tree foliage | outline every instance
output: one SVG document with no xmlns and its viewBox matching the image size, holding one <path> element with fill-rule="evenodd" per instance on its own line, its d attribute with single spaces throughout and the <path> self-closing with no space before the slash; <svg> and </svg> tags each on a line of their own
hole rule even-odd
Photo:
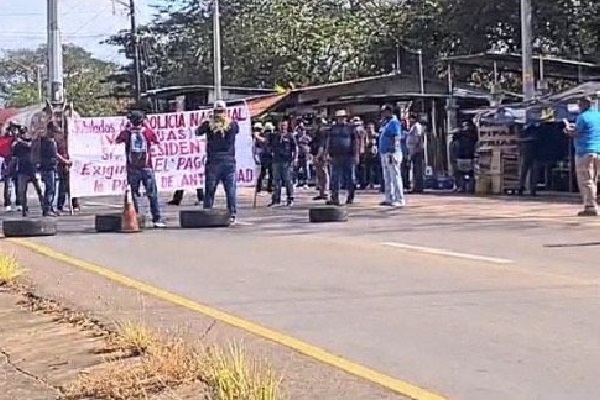
<svg viewBox="0 0 600 400">
<path fill-rule="evenodd" d="M 520 52 L 520 13 L 518 0 L 237 0 L 221 0 L 221 18 L 223 77 L 225 84 L 272 87 L 276 85 L 293 86 L 322 83 L 392 71 L 398 57 L 404 70 L 415 59 L 407 49 L 421 49 L 432 74 L 439 56 L 487 51 Z M 213 50 L 212 1 L 172 0 L 157 10 L 156 20 L 141 29 L 141 53 L 146 89 L 161 86 L 212 82 Z M 574 58 L 597 58 L 600 50 L 600 2 L 593 0 L 533 0 L 534 50 L 546 54 Z M 127 53 L 131 54 L 130 36 L 124 32 L 109 39 L 110 43 L 120 46 Z"/>
<path fill-rule="evenodd" d="M 83 48 L 68 44 L 63 47 L 63 54 L 65 98 L 73 103 L 77 111 L 83 116 L 104 115 L 112 115 L 119 111 L 120 104 L 109 96 L 110 90 L 103 81 L 119 67 L 94 58 Z M 34 50 L 29 49 L 9 50 L 4 51 L 0 60 L 0 94 L 8 107 L 24 107 L 39 103 L 38 88 L 38 67 L 43 81 L 42 86 L 42 97 L 46 97 L 45 67 L 46 53 L 46 46 L 41 46 Z"/>
</svg>

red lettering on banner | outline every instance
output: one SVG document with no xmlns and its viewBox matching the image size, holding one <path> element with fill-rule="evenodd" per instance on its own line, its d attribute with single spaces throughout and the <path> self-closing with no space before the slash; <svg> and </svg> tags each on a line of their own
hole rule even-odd
<svg viewBox="0 0 600 400">
<path fill-rule="evenodd" d="M 164 142 L 178 140 L 183 140 L 189 137 L 188 131 L 184 129 L 180 129 L 178 130 L 170 130 L 166 131 L 162 130 L 157 130 L 156 134 L 160 142 Z"/>
<path fill-rule="evenodd" d="M 181 157 L 178 159 L 177 166 L 177 170 L 192 170 L 201 169 L 203 166 L 203 161 L 201 157 L 187 157 L 185 158 Z"/>
<path fill-rule="evenodd" d="M 183 141 L 181 142 L 167 142 L 161 143 L 157 146 L 153 146 L 151 151 L 154 156 L 171 156 L 178 155 L 182 156 L 189 155 L 201 154 L 204 146 L 202 142 L 196 141 Z"/>
<path fill-rule="evenodd" d="M 100 193 L 104 192 L 104 185 L 102 181 L 100 180 L 95 180 L 94 183 L 94 193 Z"/>
<path fill-rule="evenodd" d="M 163 172 L 167 172 L 168 168 L 167 159 L 163 158 L 154 158 L 153 161 L 153 170 L 158 173 Z"/>
<path fill-rule="evenodd" d="M 104 119 L 94 120 L 96 119 L 90 119 L 88 120 L 85 119 L 77 121 L 76 130 L 79 133 L 103 133 L 107 134 L 116 133 L 116 129 L 113 123 L 106 121 L 106 123 Z"/>
<path fill-rule="evenodd" d="M 113 134 L 109 134 L 105 135 L 105 138 L 107 142 L 111 145 L 117 144 L 116 143 L 116 139 L 118 135 L 119 134 L 115 133 Z"/>
<path fill-rule="evenodd" d="M 169 189 L 173 188 L 173 176 L 171 175 L 167 175 L 169 176 L 162 176 L 161 179 L 161 185 L 162 189 Z"/>
<path fill-rule="evenodd" d="M 254 171 L 251 169 L 239 169 L 237 174 L 236 181 L 240 183 L 250 183 L 253 181 L 253 177 Z"/>
<path fill-rule="evenodd" d="M 127 181 L 126 179 L 118 180 L 120 179 L 116 179 L 112 180 L 112 191 L 125 191 L 125 190 L 127 186 Z"/>
<path fill-rule="evenodd" d="M 152 115 L 148 117 L 149 124 L 152 129 L 170 129 L 181 128 L 185 127 L 185 120 L 183 114 L 169 113 L 171 114 Z"/>
<path fill-rule="evenodd" d="M 198 187 L 203 183 L 203 179 L 204 175 L 200 173 L 196 173 L 194 174 L 187 174 L 183 175 L 181 182 L 181 184 L 177 187 L 183 187 L 187 186 Z"/>
<path fill-rule="evenodd" d="M 95 176 L 102 177 L 106 179 L 111 179 L 117 175 L 125 174 L 125 165 L 111 165 L 109 166 L 88 164 L 83 165 L 80 175 L 87 176 Z"/>
<path fill-rule="evenodd" d="M 204 111 L 194 111 L 189 114 L 189 121 L 188 126 L 191 127 L 199 127 L 202 123 L 203 122 L 210 117 L 210 114 Z"/>
</svg>

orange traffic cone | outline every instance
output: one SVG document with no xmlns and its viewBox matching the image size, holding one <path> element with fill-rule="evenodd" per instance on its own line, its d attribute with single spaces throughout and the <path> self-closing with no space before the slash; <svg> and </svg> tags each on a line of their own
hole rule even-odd
<svg viewBox="0 0 600 400">
<path fill-rule="evenodd" d="M 122 222 L 121 231 L 127 233 L 133 233 L 141 231 L 139 225 L 137 214 L 134 207 L 133 202 L 132 194 L 130 185 L 127 185 L 124 198 L 124 207 L 122 217 Z"/>
</svg>

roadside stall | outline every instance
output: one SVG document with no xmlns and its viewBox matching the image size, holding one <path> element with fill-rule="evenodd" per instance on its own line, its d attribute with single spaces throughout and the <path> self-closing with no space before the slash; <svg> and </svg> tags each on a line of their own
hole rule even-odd
<svg viewBox="0 0 600 400">
<path fill-rule="evenodd" d="M 519 118 L 522 111 L 509 108 L 501 107 L 475 115 L 474 121 L 478 132 L 478 140 L 475 155 L 475 194 L 480 195 L 500 194 L 519 190 L 520 168 L 519 145 L 520 129 Z"/>
</svg>

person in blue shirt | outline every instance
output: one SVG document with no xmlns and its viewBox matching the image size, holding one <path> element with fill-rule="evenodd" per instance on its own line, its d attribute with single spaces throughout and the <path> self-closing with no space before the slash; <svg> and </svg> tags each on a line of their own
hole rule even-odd
<svg viewBox="0 0 600 400">
<path fill-rule="evenodd" d="M 383 179 L 385 186 L 385 198 L 381 205 L 396 207 L 403 207 L 405 204 L 401 169 L 402 159 L 403 158 L 401 144 L 402 128 L 401 124 L 396 115 L 394 115 L 392 107 L 390 105 L 382 107 L 382 123 L 380 128 L 379 149 L 383 173 Z"/>
<path fill-rule="evenodd" d="M 598 216 L 598 210 L 597 193 L 598 175 L 600 168 L 600 111 L 591 109 L 591 103 L 589 99 L 583 99 L 579 101 L 579 107 L 580 113 L 577 119 L 575 126 L 567 126 L 567 133 L 574 138 L 574 142 L 576 161 L 577 179 L 579 188 L 584 204 L 584 209 L 577 214 L 580 216 Z"/>
</svg>

